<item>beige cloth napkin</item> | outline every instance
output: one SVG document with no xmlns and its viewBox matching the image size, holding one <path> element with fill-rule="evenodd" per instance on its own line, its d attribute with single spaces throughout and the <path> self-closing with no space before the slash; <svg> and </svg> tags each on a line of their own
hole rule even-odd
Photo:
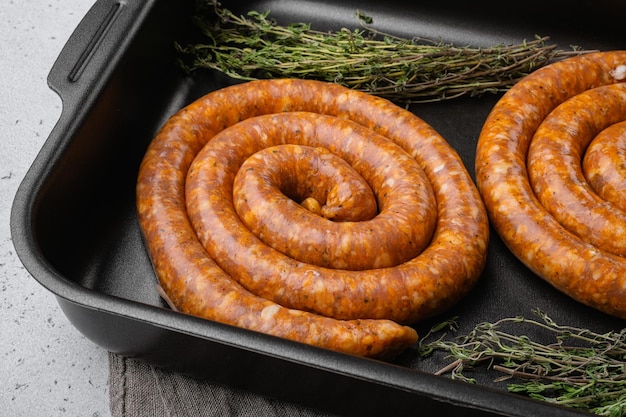
<svg viewBox="0 0 626 417">
<path fill-rule="evenodd" d="M 143 362 L 109 353 L 109 361 L 110 409 L 112 417 L 196 417 L 200 416 L 231 417 L 333 417 L 333 415 L 310 409 L 297 405 L 226 387 L 190 377 L 169 372 L 152 366 Z"/>
</svg>

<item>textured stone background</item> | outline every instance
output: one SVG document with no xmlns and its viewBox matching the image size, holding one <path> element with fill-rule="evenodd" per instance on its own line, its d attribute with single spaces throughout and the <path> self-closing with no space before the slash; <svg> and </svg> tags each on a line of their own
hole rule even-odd
<svg viewBox="0 0 626 417">
<path fill-rule="evenodd" d="M 10 234 L 9 221 L 11 205 L 18 185 L 61 114 L 61 100 L 49 87 L 46 80 L 49 71 L 65 43 L 93 2 L 88 0 L 0 0 L 0 154 L 0 314 L 0 409 L 5 416 L 68 416 L 105 417 L 110 415 L 108 403 L 108 359 L 105 351 L 83 337 L 63 315 L 53 295 L 37 283 L 24 268 L 16 256 Z"/>
</svg>

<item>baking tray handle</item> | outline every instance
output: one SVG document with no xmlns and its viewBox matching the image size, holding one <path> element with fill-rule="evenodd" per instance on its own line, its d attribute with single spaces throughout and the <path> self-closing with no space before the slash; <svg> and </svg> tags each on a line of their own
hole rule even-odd
<svg viewBox="0 0 626 417">
<path fill-rule="evenodd" d="M 84 100 L 87 95 L 98 91 L 96 83 L 105 83 L 109 77 L 109 73 L 115 68 L 121 51 L 125 50 L 123 43 L 132 38 L 132 31 L 138 27 L 141 12 L 148 9 L 143 1 L 97 0 L 85 15 L 64 46 L 48 75 L 48 86 L 60 95 L 65 107 L 84 104 Z"/>
<path fill-rule="evenodd" d="M 63 294 L 69 298 L 69 291 L 83 290 L 72 282 L 62 279 L 40 254 L 33 225 L 37 208 L 41 198 L 41 190 L 50 178 L 50 173 L 74 134 L 97 101 L 124 55 L 137 30 L 150 15 L 149 10 L 155 4 L 154 0 L 96 0 L 69 38 L 49 72 L 47 81 L 50 88 L 58 94 L 62 101 L 62 111 L 59 119 L 35 160 L 24 177 L 15 195 L 11 213 L 11 231 L 16 252 L 30 273 L 45 287 L 56 294 Z M 73 294 L 71 299 L 80 299 L 79 295 Z"/>
</svg>

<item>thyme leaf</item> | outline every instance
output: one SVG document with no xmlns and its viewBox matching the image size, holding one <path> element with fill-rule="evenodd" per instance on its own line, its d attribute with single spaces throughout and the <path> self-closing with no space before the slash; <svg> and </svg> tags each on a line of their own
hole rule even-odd
<svg viewBox="0 0 626 417">
<path fill-rule="evenodd" d="M 626 329 L 600 334 L 587 329 L 558 325 L 541 310 L 533 310 L 537 320 L 520 317 L 505 318 L 492 323 L 485 322 L 477 324 L 469 334 L 449 340 L 446 333 L 432 340 L 440 332 L 457 331 L 456 318 L 437 324 L 419 343 L 419 355 L 424 358 L 436 351 L 447 352 L 451 362 L 435 374 L 450 374 L 451 378 L 469 382 L 476 382 L 464 374 L 466 370 L 484 363 L 490 368 L 502 374 L 495 382 L 510 381 L 506 387 L 510 392 L 521 393 L 540 400 L 584 410 L 598 415 L 614 417 L 626 416 Z M 545 344 L 532 340 L 529 336 L 517 334 L 522 325 L 550 336 L 554 339 L 553 343 Z M 516 326 L 517 332 L 505 330 Z"/>
<path fill-rule="evenodd" d="M 560 50 L 546 42 L 550 39 L 539 36 L 516 45 L 497 45 L 487 48 L 461 47 L 426 38 L 407 39 L 381 32 L 369 26 L 374 20 L 362 11 L 355 12 L 360 27 L 353 29 L 344 28 L 334 32 L 314 31 L 308 23 L 277 24 L 270 16 L 270 12 L 249 11 L 246 15 L 237 15 L 225 8 L 216 0 L 202 0 L 194 20 L 204 39 L 196 44 L 176 45 L 186 70 L 209 69 L 216 70 L 240 80 L 295 77 L 335 82 L 351 88 L 405 103 L 439 101 L 467 95 L 476 96 L 487 92 L 494 93 L 505 91 L 530 72 L 555 60 L 585 52 L 574 46 L 571 51 Z"/>
</svg>

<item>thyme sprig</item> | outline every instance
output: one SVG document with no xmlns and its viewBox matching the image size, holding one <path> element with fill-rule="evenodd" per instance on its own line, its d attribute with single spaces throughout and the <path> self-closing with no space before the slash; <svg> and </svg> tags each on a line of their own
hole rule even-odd
<svg viewBox="0 0 626 417">
<path fill-rule="evenodd" d="M 451 378 L 472 383 L 476 382 L 474 378 L 466 376 L 464 372 L 482 364 L 502 374 L 495 382 L 515 380 L 506 386 L 510 392 L 521 393 L 547 402 L 572 407 L 600 415 L 614 417 L 626 415 L 626 329 L 600 334 L 587 329 L 558 325 L 541 310 L 534 310 L 539 320 L 516 317 L 502 319 L 493 323 L 479 323 L 469 334 L 448 340 L 445 333 L 434 341 L 435 334 L 448 330 L 457 332 L 456 318 L 438 324 L 420 341 L 419 348 L 420 356 L 425 357 L 436 351 L 445 351 L 453 361 L 435 374 L 450 374 Z M 504 329 L 512 326 L 523 327 L 527 330 L 538 331 L 554 339 L 552 343 L 546 344 L 536 341 L 529 337 Z"/>
<path fill-rule="evenodd" d="M 294 23 L 284 26 L 269 18 L 269 12 L 250 11 L 245 15 L 237 15 L 222 6 L 215 0 L 204 0 L 194 20 L 204 37 L 200 43 L 176 46 L 184 57 L 187 69 L 207 68 L 219 71 L 239 80 L 290 77 L 316 79 L 338 83 L 351 88 L 406 103 L 444 100 L 466 95 L 474 96 L 489 92 L 505 91 L 517 81 L 535 69 L 559 59 L 584 52 L 575 47 L 570 51 L 558 50 L 555 45 L 547 45 L 548 37 L 540 37 L 514 45 L 496 45 L 488 48 L 460 47 L 431 39 L 421 38 L 408 39 L 381 32 L 371 27 L 372 19 L 360 10 L 356 12 L 360 28 L 328 32 L 314 31 L 308 23 Z"/>
</svg>

